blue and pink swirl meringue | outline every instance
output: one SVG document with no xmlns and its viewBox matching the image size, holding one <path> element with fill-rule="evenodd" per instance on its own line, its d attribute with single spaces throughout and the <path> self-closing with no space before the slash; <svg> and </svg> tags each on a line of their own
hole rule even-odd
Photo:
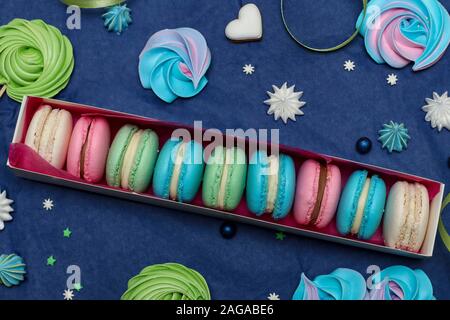
<svg viewBox="0 0 450 320">
<path fill-rule="evenodd" d="M 302 272 L 300 283 L 291 300 L 363 300 L 367 293 L 365 280 L 361 274 L 355 270 L 344 268 L 339 268 L 327 275 L 319 275 L 313 281 L 309 280 Z"/>
<path fill-rule="evenodd" d="M 448 12 L 438 0 L 371 0 L 368 5 L 366 17 L 361 14 L 357 22 L 357 26 L 361 25 L 360 33 L 365 39 L 366 50 L 375 62 L 380 64 L 385 63 L 395 68 L 402 68 L 414 61 L 413 70 L 417 71 L 425 69 L 436 63 L 444 54 L 450 42 L 450 17 Z"/>
<path fill-rule="evenodd" d="M 168 103 L 173 102 L 177 97 L 188 98 L 194 96 L 200 92 L 207 84 L 207 80 L 205 74 L 209 67 L 211 62 L 211 54 L 206 41 L 202 34 L 196 30 L 191 28 L 179 28 L 177 29 L 167 29 L 157 32 L 151 36 L 140 55 L 139 68 L 139 74 L 141 82 L 144 88 L 151 89 L 159 98 Z"/>
<path fill-rule="evenodd" d="M 426 274 L 420 269 L 413 270 L 405 266 L 397 265 L 386 268 L 370 278 L 371 289 L 368 291 L 365 279 L 360 273 L 354 270 L 345 268 L 340 268 L 327 275 L 319 275 L 312 281 L 302 273 L 300 283 L 293 295 L 292 300 L 435 300 L 433 293 L 433 288 L 430 280 Z"/>
<path fill-rule="evenodd" d="M 405 266 L 398 265 L 396 266 L 392 266 L 382 270 L 378 276 L 372 278 L 372 289 L 368 294 L 366 299 L 371 300 L 434 300 L 432 283 L 426 274 L 420 269 L 413 270 Z"/>
</svg>

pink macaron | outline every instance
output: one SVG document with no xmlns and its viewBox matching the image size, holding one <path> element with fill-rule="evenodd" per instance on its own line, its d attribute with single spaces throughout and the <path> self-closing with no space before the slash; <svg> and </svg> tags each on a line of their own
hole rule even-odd
<svg viewBox="0 0 450 320">
<path fill-rule="evenodd" d="M 334 216 L 337 208 L 341 191 L 341 174 L 339 169 L 336 165 L 323 163 L 313 160 L 306 160 L 302 165 L 299 171 L 297 181 L 296 198 L 294 206 L 294 216 L 297 222 L 302 225 L 308 225 L 320 228 L 324 228 L 330 223 Z"/>
<path fill-rule="evenodd" d="M 77 122 L 73 130 L 69 147 L 67 158 L 67 171 L 73 175 L 92 183 L 99 182 L 104 176 L 106 161 L 111 140 L 111 134 L 109 125 L 106 119 L 101 117 L 89 117 L 85 116 L 80 118 Z"/>
</svg>

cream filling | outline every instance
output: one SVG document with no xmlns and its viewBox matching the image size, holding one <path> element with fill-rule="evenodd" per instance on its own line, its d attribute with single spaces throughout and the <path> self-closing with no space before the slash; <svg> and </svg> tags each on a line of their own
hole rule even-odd
<svg viewBox="0 0 450 320">
<path fill-rule="evenodd" d="M 38 153 L 46 160 L 51 163 L 52 158 L 52 154 L 51 152 L 55 135 L 58 124 L 58 116 L 59 110 L 54 108 L 47 118 L 47 119 L 43 128 L 39 145 L 39 149 Z"/>
<path fill-rule="evenodd" d="M 35 136 L 34 135 L 33 148 L 36 152 L 37 151 L 39 150 L 40 142 L 42 135 L 43 129 L 44 131 L 45 124 L 51 111 L 51 109 L 46 109 L 41 111 L 44 113 L 40 117 L 37 130 Z"/>
<path fill-rule="evenodd" d="M 55 153 L 54 146 L 57 138 L 57 134 L 58 130 L 59 129 L 61 124 L 61 120 L 63 116 L 63 111 L 58 109 L 58 113 L 56 115 L 55 125 L 52 130 L 51 133 L 50 140 L 47 146 L 46 157 L 48 161 L 52 164 L 54 164 L 53 161 L 54 151 Z"/>
<path fill-rule="evenodd" d="M 417 247 L 418 239 L 418 234 L 420 225 L 422 218 L 423 213 L 422 210 L 423 209 L 422 202 L 422 196 L 421 191 L 418 185 L 414 183 L 414 204 L 415 208 L 414 213 L 414 223 L 411 231 L 408 246 L 409 248 L 414 249 Z"/>
<path fill-rule="evenodd" d="M 367 178 L 365 182 L 359 199 L 358 202 L 357 210 L 354 218 L 351 230 L 352 235 L 353 234 L 358 234 L 359 231 L 361 226 L 362 220 L 364 215 L 364 211 L 368 196 L 370 184 L 370 178 Z"/>
<path fill-rule="evenodd" d="M 33 117 L 26 134 L 25 144 L 27 145 L 37 152 L 39 149 L 39 145 L 43 129 L 46 121 L 52 109 L 48 106 L 44 106 L 37 111 L 36 112 Z"/>
<path fill-rule="evenodd" d="M 407 209 L 404 225 L 402 228 L 402 233 L 400 237 L 401 240 L 400 245 L 401 248 L 409 248 L 412 243 L 415 237 L 413 235 L 416 228 L 415 223 L 416 225 L 416 216 L 420 215 L 421 208 L 417 207 L 417 198 L 421 196 L 418 194 L 418 190 L 414 184 L 411 183 L 407 185 L 407 192 L 408 196 Z"/>
<path fill-rule="evenodd" d="M 138 130 L 133 136 L 130 141 L 123 159 L 123 163 L 121 169 L 121 187 L 125 189 L 129 189 L 129 179 L 131 171 L 135 162 L 135 159 L 140 140 L 144 130 Z"/>
<path fill-rule="evenodd" d="M 407 236 L 407 225 L 408 217 L 410 209 L 410 203 L 409 184 L 405 182 L 404 183 L 405 185 L 403 197 L 403 205 L 402 210 L 398 214 L 402 215 L 402 223 L 400 229 L 399 236 L 398 234 L 398 239 L 395 245 L 396 248 L 402 248 L 405 242 L 405 240 Z"/>
<path fill-rule="evenodd" d="M 278 191 L 279 161 L 279 157 L 272 155 L 268 157 L 269 166 L 268 186 L 266 206 L 266 210 L 264 211 L 271 213 L 274 209 Z"/>
<path fill-rule="evenodd" d="M 171 179 L 169 193 L 170 199 L 175 200 L 177 199 L 177 194 L 181 169 L 183 164 L 183 160 L 185 155 L 186 149 L 187 144 L 182 142 L 177 151 L 177 156 L 176 154 L 175 162 Z"/>
<path fill-rule="evenodd" d="M 233 149 L 226 149 L 224 163 L 221 179 L 220 186 L 218 194 L 217 204 L 220 209 L 223 209 L 225 206 L 225 199 L 227 182 L 228 173 L 232 159 L 232 155 Z"/>
</svg>

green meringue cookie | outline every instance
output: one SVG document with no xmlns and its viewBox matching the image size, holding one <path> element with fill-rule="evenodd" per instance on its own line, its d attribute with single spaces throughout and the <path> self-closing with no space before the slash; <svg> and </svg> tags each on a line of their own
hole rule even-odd
<svg viewBox="0 0 450 320">
<path fill-rule="evenodd" d="M 0 85 L 6 85 L 6 91 L 9 97 L 20 103 L 25 95 L 31 95 L 49 98 L 54 96 L 66 87 L 70 79 L 74 66 L 73 48 L 68 38 L 62 35 L 58 29 L 40 20 L 15 19 L 6 25 L 0 27 Z"/>
<path fill-rule="evenodd" d="M 209 289 L 205 279 L 196 271 L 176 263 L 168 263 L 149 266 L 145 268 L 137 275 L 129 280 L 127 291 L 122 295 L 121 300 L 211 300 Z"/>
</svg>

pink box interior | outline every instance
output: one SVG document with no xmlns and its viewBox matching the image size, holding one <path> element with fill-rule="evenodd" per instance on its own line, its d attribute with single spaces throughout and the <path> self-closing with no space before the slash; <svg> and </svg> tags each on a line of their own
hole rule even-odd
<svg viewBox="0 0 450 320">
<path fill-rule="evenodd" d="M 280 145 L 280 152 L 290 155 L 294 160 L 297 172 L 302 162 L 307 159 L 319 159 L 336 164 L 341 170 L 343 187 L 347 179 L 352 172 L 359 169 L 366 169 L 372 174 L 377 174 L 384 179 L 388 190 L 396 181 L 401 180 L 412 182 L 418 182 L 424 185 L 428 190 L 430 201 L 439 193 L 441 185 L 435 181 L 386 169 L 307 151 L 296 148 Z M 73 117 L 74 123 L 83 115 L 101 115 L 109 120 L 113 137 L 120 127 L 127 123 L 132 123 L 144 128 L 150 128 L 158 134 L 160 139 L 160 148 L 170 138 L 172 131 L 178 128 L 186 128 L 193 134 L 194 128 L 185 125 L 125 114 L 118 112 L 60 101 L 52 102 L 50 106 L 70 111 Z M 21 143 L 14 143 L 10 145 L 9 162 L 13 167 L 85 184 L 85 181 L 75 177 L 63 170 L 58 170 L 50 165 L 35 152 L 24 144 L 27 128 L 36 110 L 42 105 L 43 99 L 35 97 L 28 97 L 24 118 L 24 126 L 22 132 Z M 253 220 L 260 220 L 270 222 L 274 225 L 278 225 L 341 238 L 347 238 L 359 242 L 368 242 L 372 244 L 384 246 L 382 235 L 382 225 L 375 234 L 369 241 L 362 241 L 353 236 L 343 237 L 337 232 L 335 219 L 324 230 L 297 224 L 291 213 L 284 219 L 274 221 L 268 214 L 258 218 L 248 210 L 244 196 L 239 206 L 232 212 L 226 214 L 243 216 Z M 200 190 L 191 205 L 203 207 Z M 107 185 L 105 179 L 96 185 L 109 189 L 117 189 Z M 144 196 L 156 198 L 150 189 Z M 205 146 L 210 143 L 206 141 Z"/>
</svg>

